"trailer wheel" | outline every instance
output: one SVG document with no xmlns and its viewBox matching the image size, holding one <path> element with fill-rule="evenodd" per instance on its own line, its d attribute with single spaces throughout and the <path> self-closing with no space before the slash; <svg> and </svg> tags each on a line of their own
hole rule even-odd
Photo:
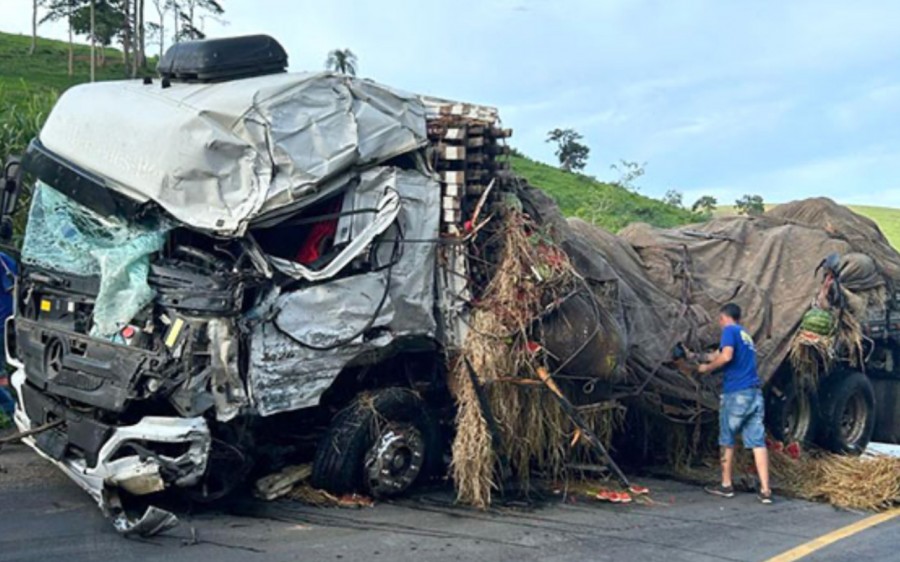
<svg viewBox="0 0 900 562">
<path fill-rule="evenodd" d="M 782 391 L 774 389 L 769 393 L 765 414 L 767 418 L 769 430 L 774 438 L 785 443 L 796 442 L 802 444 L 811 444 L 815 438 L 818 422 L 817 410 L 819 405 L 816 392 L 808 389 L 803 389 L 790 380 Z"/>
<path fill-rule="evenodd" d="M 822 430 L 820 436 L 820 444 L 833 452 L 859 454 L 863 452 L 871 439 L 874 427 L 875 401 L 872 384 L 864 374 L 857 372 L 839 372 L 831 375 L 825 382 L 821 391 L 822 411 Z"/>
<path fill-rule="evenodd" d="M 349 406 L 337 414 L 317 447 L 313 468 L 312 485 L 338 495 L 359 492 L 376 497 L 387 497 L 402 494 L 434 469 L 435 463 L 441 458 L 437 428 L 428 408 L 422 399 L 412 391 L 404 388 L 389 388 L 360 396 Z"/>
</svg>

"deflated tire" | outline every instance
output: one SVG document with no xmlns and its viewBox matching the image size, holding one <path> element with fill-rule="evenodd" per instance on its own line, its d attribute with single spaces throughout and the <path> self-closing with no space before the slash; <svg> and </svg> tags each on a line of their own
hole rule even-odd
<svg viewBox="0 0 900 562">
<path fill-rule="evenodd" d="M 313 469 L 312 485 L 338 495 L 357 492 L 376 497 L 388 497 L 402 494 L 433 471 L 440 455 L 437 431 L 434 420 L 423 400 L 411 390 L 403 388 L 390 388 L 360 395 L 354 402 L 336 415 L 317 448 Z"/>
</svg>

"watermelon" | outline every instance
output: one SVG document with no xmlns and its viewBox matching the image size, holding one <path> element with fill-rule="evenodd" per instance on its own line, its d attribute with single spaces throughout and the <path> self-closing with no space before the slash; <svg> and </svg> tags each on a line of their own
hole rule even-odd
<svg viewBox="0 0 900 562">
<path fill-rule="evenodd" d="M 813 308 L 804 315 L 801 325 L 801 329 L 809 331 L 822 336 L 829 336 L 833 334 L 835 327 L 835 321 L 833 315 L 829 311 L 817 308 Z"/>
</svg>

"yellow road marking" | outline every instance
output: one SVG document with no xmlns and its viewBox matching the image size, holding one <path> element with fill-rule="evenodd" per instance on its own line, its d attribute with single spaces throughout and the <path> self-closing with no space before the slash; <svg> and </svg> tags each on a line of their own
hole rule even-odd
<svg viewBox="0 0 900 562">
<path fill-rule="evenodd" d="M 792 562 L 805 557 L 827 546 L 894 518 L 900 515 L 900 508 L 874 515 L 841 528 L 837 529 L 801 545 L 767 560 L 767 562 Z"/>
</svg>

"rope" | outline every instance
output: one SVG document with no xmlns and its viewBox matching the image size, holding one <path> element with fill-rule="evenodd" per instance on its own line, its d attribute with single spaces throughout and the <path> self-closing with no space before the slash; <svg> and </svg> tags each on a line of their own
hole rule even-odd
<svg viewBox="0 0 900 562">
<path fill-rule="evenodd" d="M 18 441 L 24 438 L 32 436 L 54 428 L 64 423 L 65 419 L 59 419 L 43 425 L 2 438 L 0 438 L 0 446 Z"/>
</svg>

